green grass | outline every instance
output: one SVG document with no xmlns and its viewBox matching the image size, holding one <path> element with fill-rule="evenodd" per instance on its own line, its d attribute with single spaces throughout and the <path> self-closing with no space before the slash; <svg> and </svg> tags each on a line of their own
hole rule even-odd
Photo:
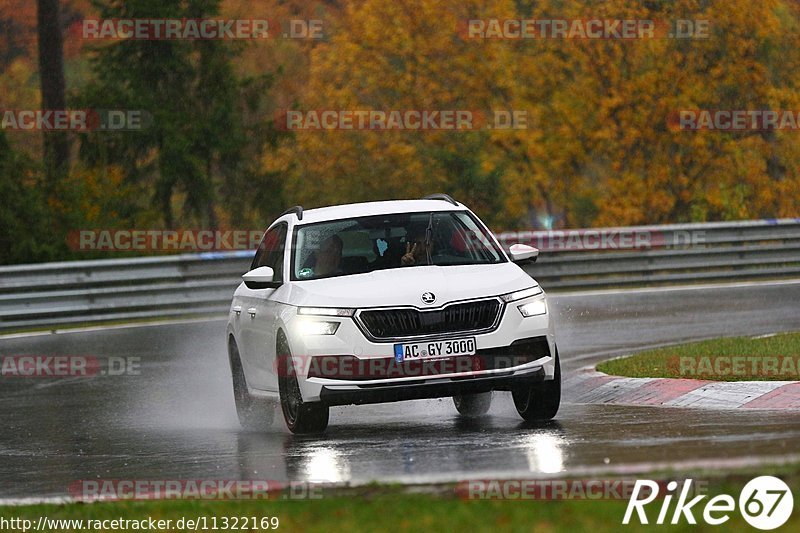
<svg viewBox="0 0 800 533">
<path fill-rule="evenodd" d="M 601 363 L 597 369 L 608 374 L 632 377 L 645 377 L 686 378 L 723 381 L 778 380 L 796 381 L 800 379 L 800 333 L 789 333 L 759 338 L 747 337 L 722 338 L 649 350 L 625 357 Z"/>
<path fill-rule="evenodd" d="M 221 524 L 222 517 L 278 517 L 280 524 L 278 531 L 330 532 L 339 531 L 589 531 L 651 530 L 663 500 L 659 499 L 646 508 L 651 521 L 648 527 L 636 522 L 627 526 L 620 525 L 628 500 L 587 501 L 583 500 L 554 501 L 512 500 L 463 500 L 457 497 L 452 485 L 425 487 L 408 488 L 396 486 L 374 485 L 357 489 L 327 490 L 321 499 L 288 501 L 278 498 L 265 501 L 193 501 L 109 502 L 105 503 L 0 507 L 0 519 L 19 518 L 29 519 L 35 524 L 41 515 L 51 519 L 155 519 L 172 520 L 173 526 L 160 531 L 183 531 L 173 524 L 180 518 L 196 519 L 205 516 L 210 527 L 213 516 Z M 800 467 L 793 465 L 789 467 L 774 467 L 752 474 L 737 473 L 709 478 L 699 474 L 692 479 L 707 481 L 710 495 L 725 493 L 737 498 L 740 490 L 749 479 L 758 475 L 772 474 L 782 478 L 792 487 L 796 487 L 800 478 Z M 683 521 L 678 526 L 662 525 L 657 528 L 664 531 L 695 531 L 715 528 L 702 524 L 702 510 L 707 498 L 695 507 L 694 515 L 701 524 L 693 526 Z M 734 511 L 725 526 L 726 531 L 749 528 L 738 512 Z M 795 513 L 782 530 L 800 530 L 800 513 Z M 51 531 L 78 531 L 78 528 L 64 528 Z M 257 527 L 246 531 L 268 531 Z M 672 479 L 668 476 L 658 476 L 653 479 Z"/>
</svg>

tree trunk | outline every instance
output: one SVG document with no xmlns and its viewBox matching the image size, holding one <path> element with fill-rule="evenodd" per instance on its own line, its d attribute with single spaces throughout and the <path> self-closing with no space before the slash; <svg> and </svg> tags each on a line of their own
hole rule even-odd
<svg viewBox="0 0 800 533">
<path fill-rule="evenodd" d="M 54 109 L 62 110 L 66 108 L 65 95 L 65 82 L 63 64 L 63 38 L 60 25 L 58 0 L 37 0 L 37 14 L 40 81 L 43 110 Z M 48 187 L 51 192 L 61 176 L 66 173 L 69 167 L 69 144 L 68 133 L 63 131 L 44 132 L 44 161 Z"/>
</svg>

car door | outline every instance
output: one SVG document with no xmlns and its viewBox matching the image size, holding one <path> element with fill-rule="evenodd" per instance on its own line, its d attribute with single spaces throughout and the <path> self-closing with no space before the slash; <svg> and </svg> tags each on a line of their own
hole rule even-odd
<svg viewBox="0 0 800 533">
<path fill-rule="evenodd" d="M 240 289 L 241 312 L 238 317 L 241 340 L 242 361 L 246 374 L 247 382 L 250 388 L 268 391 L 277 391 L 277 373 L 274 362 L 275 358 L 276 327 L 278 304 L 274 299 L 276 288 L 258 289 L 251 289 L 243 285 Z M 251 269 L 267 266 L 274 270 L 274 280 L 277 285 L 284 282 L 284 257 L 286 250 L 286 240 L 288 232 L 288 223 L 282 222 L 269 229 L 264 235 L 251 265 Z"/>
</svg>

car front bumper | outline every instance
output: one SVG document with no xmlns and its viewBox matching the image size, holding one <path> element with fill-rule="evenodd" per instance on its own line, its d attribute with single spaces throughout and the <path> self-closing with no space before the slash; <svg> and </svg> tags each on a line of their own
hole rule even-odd
<svg viewBox="0 0 800 533">
<path fill-rule="evenodd" d="M 419 366 L 440 364 L 442 368 L 414 369 L 403 363 L 394 364 L 394 342 L 374 342 L 366 338 L 356 323 L 350 318 L 315 317 L 311 319 L 340 322 L 335 335 L 302 335 L 297 324 L 306 317 L 295 315 L 287 323 L 290 345 L 303 400 L 307 402 L 322 401 L 331 405 L 369 403 L 419 398 L 429 398 L 492 390 L 508 390 L 518 385 L 532 381 L 553 379 L 555 366 L 555 334 L 549 311 L 541 316 L 523 317 L 516 307 L 529 299 L 505 305 L 497 328 L 489 332 L 443 335 L 439 338 L 475 337 L 477 355 L 421 361 Z M 332 359 L 347 364 L 332 367 L 339 373 L 314 372 L 320 362 Z M 517 343 L 532 343 L 521 352 Z"/>
<path fill-rule="evenodd" d="M 365 385 L 334 385 L 322 386 L 319 396 L 320 401 L 328 406 L 339 405 L 381 403 L 419 399 L 446 397 L 455 395 L 481 393 L 496 390 L 510 390 L 546 380 L 544 367 L 538 367 L 514 371 L 510 370 L 495 374 L 461 377 L 435 378 L 416 380 L 405 383 L 388 383 Z"/>
</svg>

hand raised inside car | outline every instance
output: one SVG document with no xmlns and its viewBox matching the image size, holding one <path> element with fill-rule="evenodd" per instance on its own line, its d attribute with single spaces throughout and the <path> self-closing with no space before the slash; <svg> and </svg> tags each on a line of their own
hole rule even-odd
<svg viewBox="0 0 800 533">
<path fill-rule="evenodd" d="M 417 243 L 413 243 L 413 247 L 410 242 L 406 242 L 406 253 L 402 256 L 401 261 L 401 266 L 407 266 L 414 265 L 416 262 L 415 254 L 417 246 Z"/>
</svg>

